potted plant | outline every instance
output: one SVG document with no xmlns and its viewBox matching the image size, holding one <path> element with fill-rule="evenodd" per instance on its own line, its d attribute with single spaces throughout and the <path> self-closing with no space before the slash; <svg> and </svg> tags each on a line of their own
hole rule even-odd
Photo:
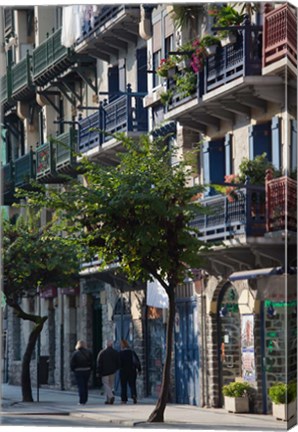
<svg viewBox="0 0 298 432">
<path fill-rule="evenodd" d="M 224 27 L 222 28 L 233 26 L 237 26 L 242 24 L 244 19 L 244 13 L 239 13 L 236 9 L 229 5 L 226 5 L 219 8 L 215 7 L 210 8 L 209 14 L 215 17 L 215 26 L 218 27 Z M 229 44 L 235 43 L 237 39 L 237 31 L 229 30 L 230 29 L 226 29 L 218 31 L 218 35 L 221 41 L 221 45 L 225 46 Z"/>
<path fill-rule="evenodd" d="M 242 413 L 249 412 L 249 397 L 251 390 L 252 392 L 252 387 L 246 382 L 232 382 L 227 385 L 223 386 L 222 392 L 224 396 L 224 403 L 225 409 L 229 412 L 234 412 L 232 413 L 240 412 Z"/>
<path fill-rule="evenodd" d="M 169 56 L 169 57 L 165 59 L 165 58 L 161 60 L 160 64 L 157 70 L 157 74 L 162 77 L 168 78 L 173 76 L 175 74 L 176 70 L 177 60 L 175 57 L 171 56 Z"/>
<path fill-rule="evenodd" d="M 207 34 L 203 36 L 201 40 L 201 46 L 204 47 L 206 54 L 210 56 L 215 54 L 218 46 L 219 46 L 220 42 L 220 39 L 216 36 Z"/>
<path fill-rule="evenodd" d="M 296 404 L 297 392 L 297 385 L 295 381 L 293 381 L 288 384 L 283 383 L 279 382 L 271 386 L 269 390 L 269 397 L 272 402 L 272 412 L 275 417 L 282 420 L 287 421 L 295 415 L 297 402 Z"/>
</svg>

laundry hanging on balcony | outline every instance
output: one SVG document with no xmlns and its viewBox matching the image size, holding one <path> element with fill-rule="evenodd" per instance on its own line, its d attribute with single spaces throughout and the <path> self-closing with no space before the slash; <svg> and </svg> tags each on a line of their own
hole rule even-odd
<svg viewBox="0 0 298 432">
<path fill-rule="evenodd" d="M 168 308 L 168 296 L 165 290 L 161 284 L 155 279 L 151 283 L 151 281 L 147 283 L 147 295 L 146 302 L 147 306 L 151 306 L 159 308 Z"/>
<path fill-rule="evenodd" d="M 72 6 L 67 6 L 63 7 L 62 12 L 62 25 L 61 40 L 61 44 L 66 47 L 70 47 L 74 44 L 76 40 L 80 38 L 84 30 L 86 30 L 86 25 L 90 30 L 94 25 L 94 20 L 96 16 L 98 16 L 100 10 L 100 6 L 96 5 L 74 5 Z"/>
</svg>

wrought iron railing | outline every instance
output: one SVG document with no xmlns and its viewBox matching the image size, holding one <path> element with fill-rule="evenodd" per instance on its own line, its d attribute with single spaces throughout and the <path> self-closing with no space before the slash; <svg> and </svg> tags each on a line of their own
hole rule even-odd
<svg viewBox="0 0 298 432">
<path fill-rule="evenodd" d="M 287 230 L 297 232 L 297 182 L 289 177 L 283 175 L 283 177 L 271 179 L 267 176 L 266 185 L 267 213 L 266 218 L 267 231 L 269 232 L 289 229 Z"/>
<path fill-rule="evenodd" d="M 32 82 L 31 78 L 30 65 L 30 56 L 27 52 L 27 56 L 20 61 L 11 68 L 12 91 L 12 95 L 17 92 L 24 87 L 29 87 L 30 86 Z"/>
<path fill-rule="evenodd" d="M 262 55 L 262 27 L 251 25 L 249 21 L 246 21 L 243 26 L 237 26 L 237 40 L 235 44 L 231 44 L 224 47 L 219 47 L 215 55 L 210 56 L 206 60 L 204 68 L 204 94 L 205 94 L 220 86 L 228 83 L 240 77 L 252 75 L 261 75 Z"/>
<path fill-rule="evenodd" d="M 206 213 L 198 215 L 193 221 L 191 225 L 199 230 L 199 238 L 205 241 L 221 241 L 231 239 L 239 235 L 256 236 L 263 235 L 265 231 L 265 188 L 251 186 L 235 191 L 237 197 L 231 201 L 227 196 L 217 195 L 199 200 L 205 209 Z"/>
<path fill-rule="evenodd" d="M 15 186 L 20 187 L 24 187 L 28 185 L 30 181 L 30 180 L 35 178 L 35 163 L 33 155 L 33 151 L 30 151 L 30 152 L 19 158 L 14 161 L 15 175 Z"/>
<path fill-rule="evenodd" d="M 148 128 L 147 123 L 147 118 L 144 114 L 146 110 L 138 102 L 142 98 L 138 96 L 132 96 L 128 93 L 132 91 L 128 85 L 128 92 L 110 103 L 100 103 L 100 105 L 97 112 L 79 121 L 79 151 L 85 151 L 101 145 L 111 139 L 113 134 L 117 132 L 133 132 L 131 131 L 147 132 Z"/>
<path fill-rule="evenodd" d="M 69 131 L 59 135 L 55 138 L 54 142 L 55 146 L 55 150 L 56 170 L 58 171 L 63 168 L 70 167 L 74 165 L 76 160 L 76 157 L 75 153 L 77 148 L 77 132 L 72 128 L 70 128 Z"/>
<path fill-rule="evenodd" d="M 41 43 L 38 47 L 33 50 L 32 57 L 32 61 L 33 79 L 35 79 L 49 68 L 53 66 L 58 62 L 63 59 L 71 53 L 70 49 L 65 47 L 61 43 L 61 33 L 62 29 L 60 28 L 49 36 L 47 33 L 47 39 Z"/>
<path fill-rule="evenodd" d="M 281 59 L 287 57 L 297 68 L 297 17 L 289 3 L 286 3 L 264 15 L 263 51 L 263 67 L 264 67 L 276 62 Z"/>
</svg>

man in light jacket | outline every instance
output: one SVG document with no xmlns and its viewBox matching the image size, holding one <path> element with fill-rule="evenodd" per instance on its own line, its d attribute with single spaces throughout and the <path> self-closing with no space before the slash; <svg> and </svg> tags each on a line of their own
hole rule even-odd
<svg viewBox="0 0 298 432">
<path fill-rule="evenodd" d="M 102 378 L 102 383 L 104 387 L 104 391 L 106 396 L 105 404 L 113 404 L 115 399 L 114 396 L 113 391 L 115 375 L 120 366 L 120 361 L 119 352 L 113 348 L 113 342 L 109 340 L 106 348 L 100 351 L 97 357 L 97 375 Z"/>
</svg>

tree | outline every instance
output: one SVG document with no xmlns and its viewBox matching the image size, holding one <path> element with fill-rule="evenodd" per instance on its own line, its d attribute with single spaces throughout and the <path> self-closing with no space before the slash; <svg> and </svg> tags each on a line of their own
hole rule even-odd
<svg viewBox="0 0 298 432">
<path fill-rule="evenodd" d="M 87 160 L 82 161 L 85 183 L 75 181 L 62 192 L 51 191 L 39 202 L 56 210 L 65 230 L 71 234 L 78 233 L 77 239 L 92 255 L 97 254 L 103 268 L 117 261 L 119 270 L 125 273 L 129 281 L 140 281 L 145 282 L 154 278 L 158 280 L 164 288 L 169 298 L 169 309 L 166 338 L 166 355 L 160 396 L 154 410 L 147 421 L 152 422 L 163 422 L 169 389 L 175 306 L 175 288 L 182 283 L 191 268 L 198 268 L 201 264 L 197 253 L 203 245 L 196 234 L 195 229 L 191 227 L 191 222 L 201 209 L 200 205 L 191 200 L 201 187 L 187 187 L 188 171 L 184 162 L 171 165 L 171 152 L 161 139 L 152 141 L 145 135 L 137 143 L 121 134 L 116 134 L 116 138 L 122 141 L 125 152 L 119 155 L 119 164 L 115 166 L 103 166 Z"/>
<path fill-rule="evenodd" d="M 51 284 L 61 287 L 77 283 L 79 268 L 79 260 L 73 245 L 69 243 L 68 239 L 56 234 L 53 229 L 53 223 L 43 226 L 39 225 L 39 212 L 35 209 L 35 214 L 28 211 L 26 216 L 19 216 L 16 222 L 5 220 L 3 224 L 2 252 L 3 268 L 3 291 L 5 295 L 7 305 L 13 308 L 19 318 L 33 322 L 34 326 L 29 336 L 28 342 L 23 356 L 21 377 L 22 393 L 23 402 L 33 402 L 30 372 L 30 361 L 39 336 L 48 317 L 25 312 L 20 305 L 20 299 L 25 296 L 36 296 L 37 290 L 41 291 Z"/>
</svg>

